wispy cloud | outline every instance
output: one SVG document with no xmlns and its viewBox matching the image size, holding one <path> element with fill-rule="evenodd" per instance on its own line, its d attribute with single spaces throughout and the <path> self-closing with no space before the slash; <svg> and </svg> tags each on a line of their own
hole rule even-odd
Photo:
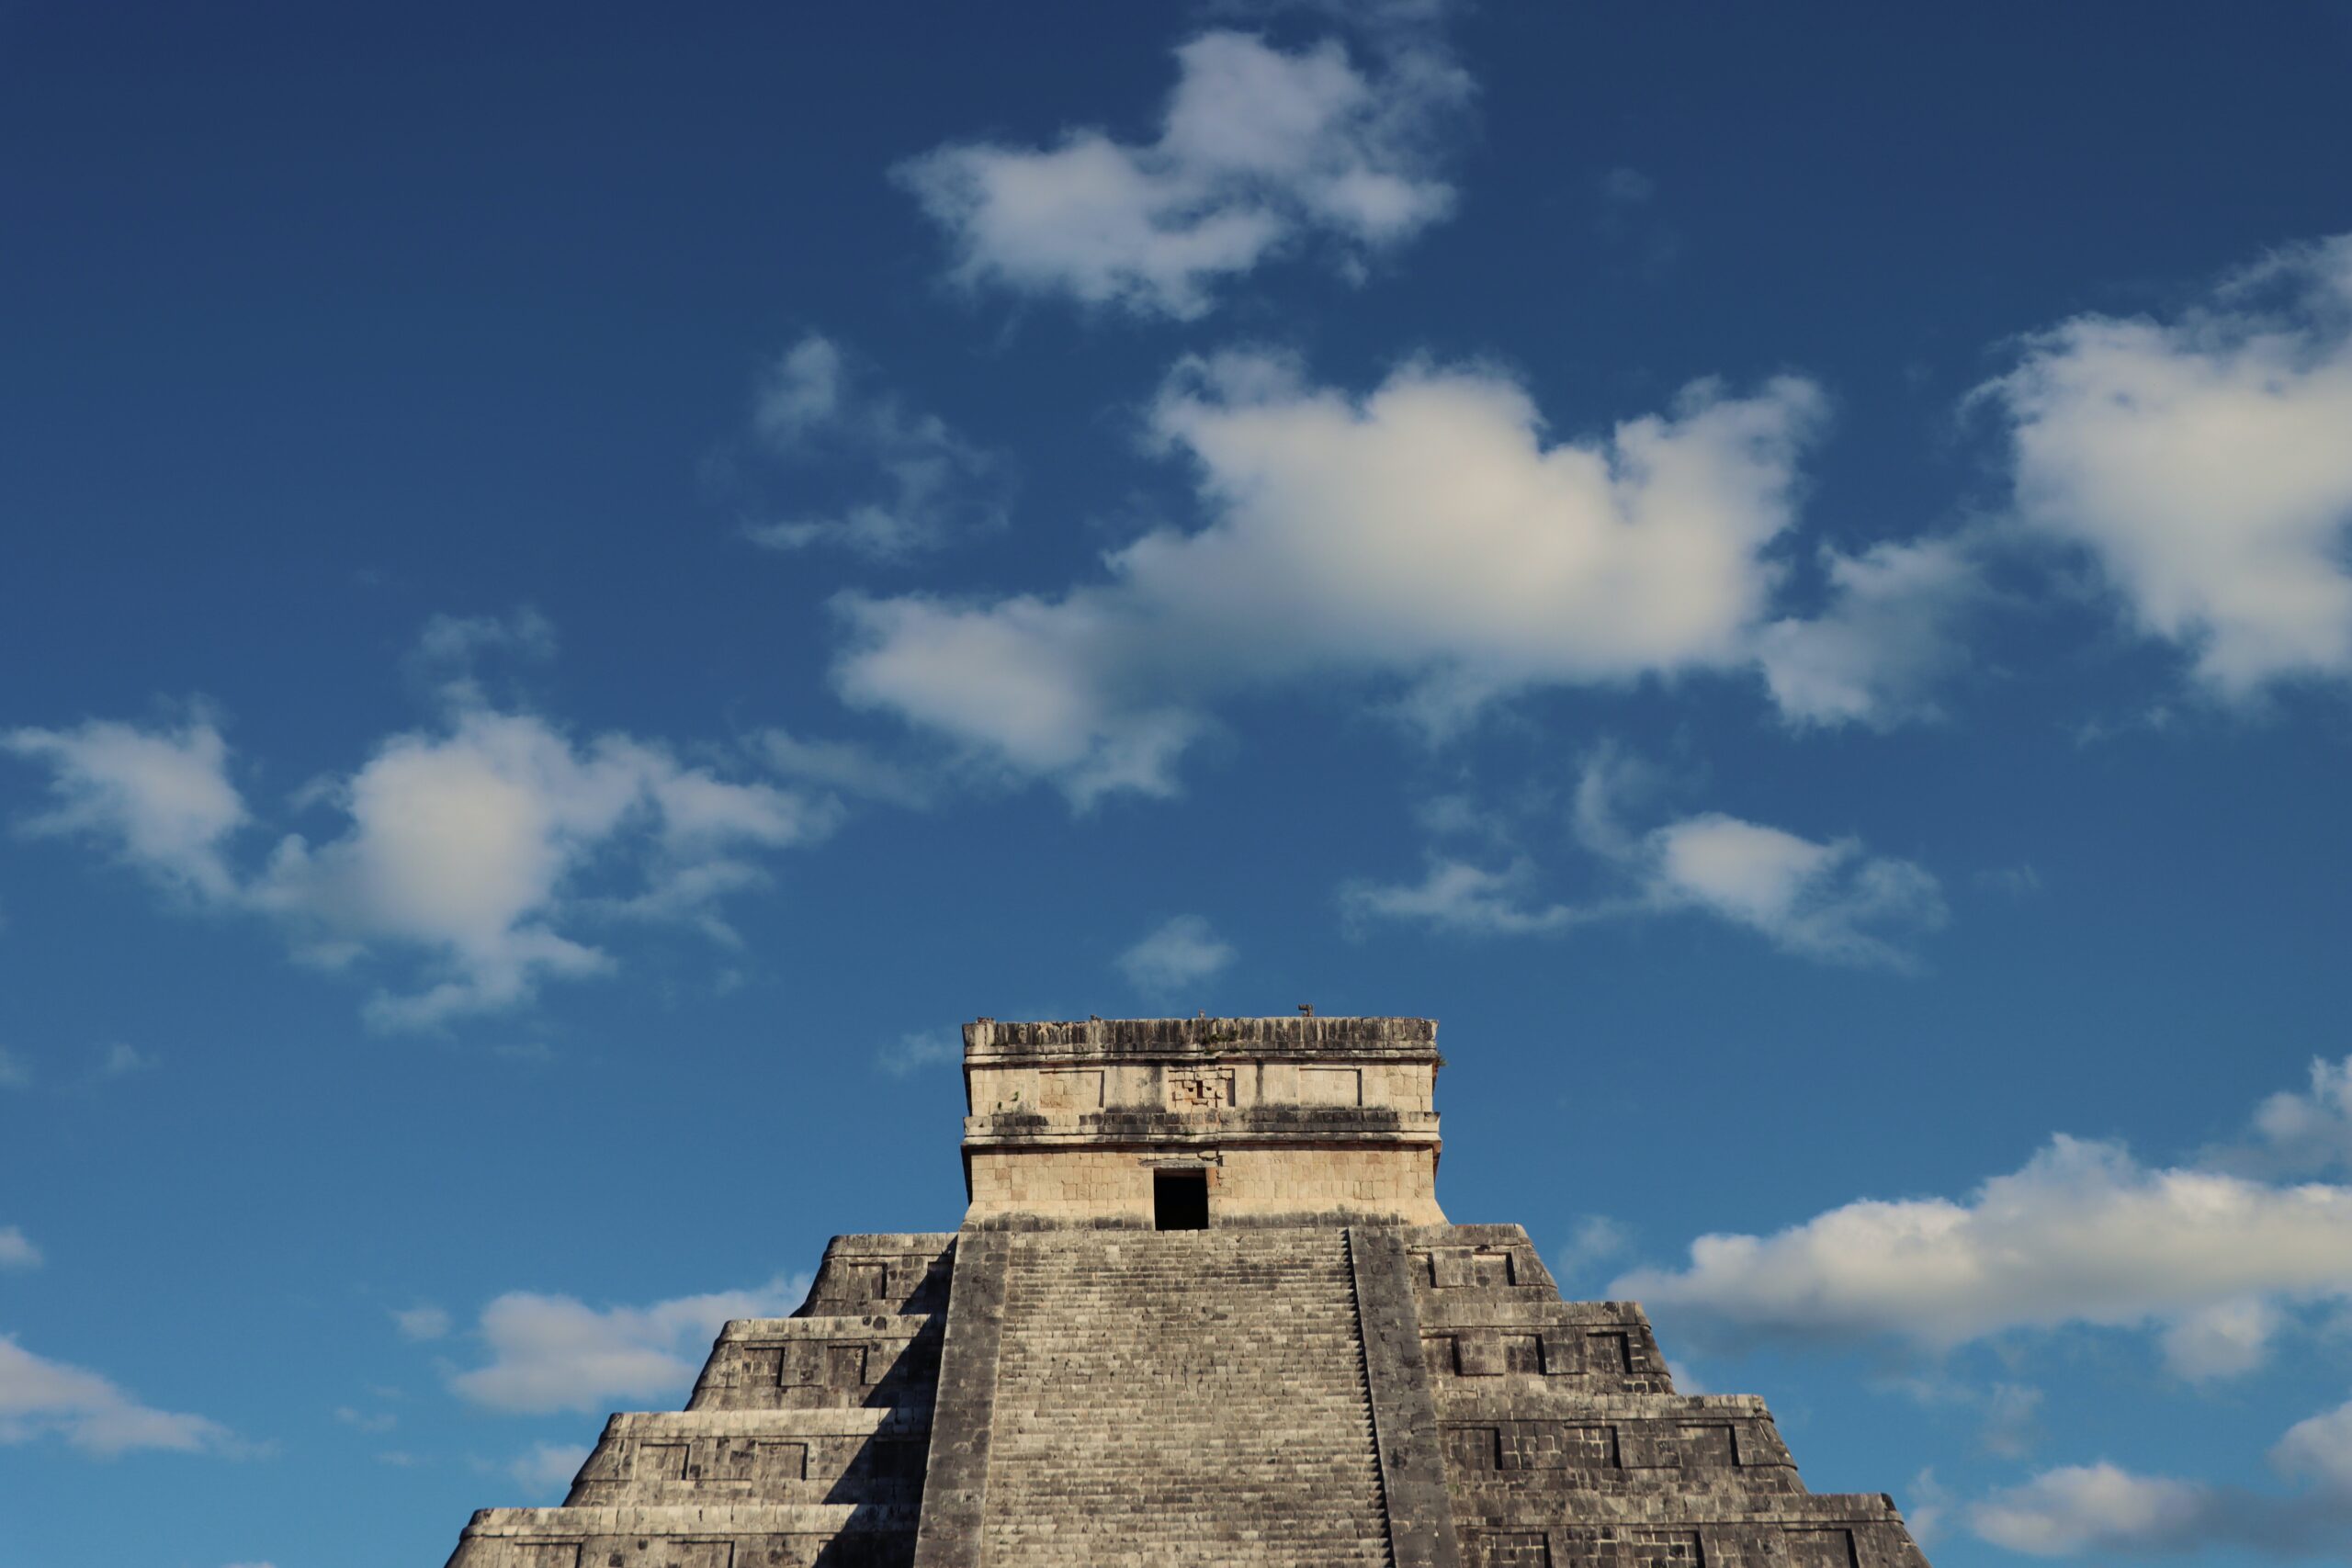
<svg viewBox="0 0 2352 1568">
<path fill-rule="evenodd" d="M 122 860 L 176 891 L 213 900 L 233 897 L 237 884 L 223 857 L 223 842 L 249 819 L 243 800 L 228 775 L 228 745 L 209 713 L 198 703 L 184 722 L 143 729 L 126 723 L 94 719 L 69 729 L 19 728 L 0 736 L 0 750 L 48 767 L 53 808 L 19 820 L 18 830 L 31 835 L 84 837 L 112 848 Z"/>
<path fill-rule="evenodd" d="M 1963 541 L 1947 538 L 1879 544 L 1852 556 L 1826 548 L 1821 556 L 1829 592 L 1817 615 L 1774 620 L 1757 637 L 1758 658 L 1775 702 L 1785 720 L 1796 727 L 1832 727 L 1852 723 L 1880 728 L 1938 716 L 1937 692 L 1966 660 L 1962 618 L 1989 596 L 1983 572 Z"/>
<path fill-rule="evenodd" d="M 59 1436 L 74 1448 L 104 1458 L 146 1448 L 191 1451 L 232 1451 L 237 1446 L 231 1433 L 221 1425 L 197 1415 L 171 1412 L 146 1405 L 98 1373 L 39 1356 L 22 1347 L 13 1336 L 0 1334 L 0 1444 L 25 1443 L 45 1436 Z"/>
<path fill-rule="evenodd" d="M 1122 973 L 1140 990 L 1159 998 L 1201 983 L 1229 966 L 1237 955 L 1232 945 L 1217 937 L 1206 919 L 1196 915 L 1178 915 L 1162 923 L 1118 955 L 1117 964 Z"/>
<path fill-rule="evenodd" d="M 1292 52 L 1247 32 L 1210 30 L 1177 49 L 1179 79 L 1154 140 L 1125 142 L 1095 128 L 1069 131 L 1050 148 L 953 142 L 900 165 L 896 176 L 951 242 L 956 282 L 1175 319 L 1197 318 L 1214 307 L 1219 284 L 1313 243 L 1347 274 L 1448 214 L 1455 195 L 1441 169 L 1471 93 L 1471 84 L 1428 28 L 1378 32 L 1368 63 L 1333 39 Z"/>
<path fill-rule="evenodd" d="M 1339 896 L 1344 918 L 1357 924 L 1373 919 L 1410 921 L 1474 935 L 1524 935 L 1563 931 L 1598 921 L 1696 912 L 1747 929 L 1785 952 L 1827 963 L 1905 969 L 1915 966 L 1909 940 L 1943 923 L 1945 908 L 1938 879 L 1914 863 L 1870 853 L 1855 838 L 1818 840 L 1715 811 L 1681 817 L 1645 829 L 1628 825 L 1625 815 L 1652 786 L 1651 769 L 1606 745 L 1589 757 L 1577 782 L 1571 821 L 1595 891 L 1582 899 L 1545 900 L 1536 893 L 1543 876 L 1532 858 L 1509 846 L 1498 864 L 1491 849 L 1483 862 L 1432 848 L 1420 881 L 1388 885 L 1362 879 L 1343 886 Z"/>
<path fill-rule="evenodd" d="M 453 1325 L 450 1314 L 441 1307 L 426 1303 L 408 1308 L 392 1310 L 390 1314 L 399 1334 L 404 1338 L 415 1341 L 429 1341 L 444 1337 Z"/>
<path fill-rule="evenodd" d="M 876 1066 L 892 1077 L 906 1078 L 925 1069 L 961 1062 L 963 1054 L 960 1039 L 951 1031 L 937 1030 L 909 1032 L 876 1052 Z"/>
<path fill-rule="evenodd" d="M 873 378 L 829 337 L 810 333 L 784 353 L 767 371 L 755 403 L 752 424 L 764 457 L 785 465 L 797 491 L 826 480 L 845 498 L 831 509 L 799 499 L 783 509 L 789 514 L 745 524 L 744 535 L 759 545 L 784 552 L 834 546 L 876 559 L 901 558 L 1004 524 L 1012 491 L 1010 462 L 960 435 L 938 416 L 910 411 L 898 395 L 873 386 Z"/>
<path fill-rule="evenodd" d="M 535 1495 L 557 1495 L 566 1489 L 592 1450 L 582 1446 L 539 1442 L 508 1463 L 508 1472 Z"/>
</svg>

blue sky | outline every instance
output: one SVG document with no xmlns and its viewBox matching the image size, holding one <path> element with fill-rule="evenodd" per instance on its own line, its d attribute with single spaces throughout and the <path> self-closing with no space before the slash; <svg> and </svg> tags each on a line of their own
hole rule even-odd
<svg viewBox="0 0 2352 1568">
<path fill-rule="evenodd" d="M 1766 1394 L 1816 1490 L 1892 1490 L 1939 1564 L 2342 1557 L 2352 1528 L 2352 827 L 2351 11 L 2343 6 L 1450 7 L 694 8 L 10 7 L 0 22 L 0 1564 L 368 1564 L 437 1561 L 474 1506 L 553 1500 L 605 1410 L 678 1404 L 718 1320 L 789 1307 L 829 1234 L 956 1223 L 955 1025 L 969 1017 L 1319 1010 L 1442 1019 L 1448 1213 L 1526 1224 L 1570 1292 L 1644 1298 L 1689 1386 Z"/>
</svg>

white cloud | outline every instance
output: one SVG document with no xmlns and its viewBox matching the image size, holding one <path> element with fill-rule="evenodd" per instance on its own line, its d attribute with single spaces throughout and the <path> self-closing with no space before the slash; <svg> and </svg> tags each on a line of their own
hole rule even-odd
<svg viewBox="0 0 2352 1568">
<path fill-rule="evenodd" d="M 2271 1462 L 2283 1475 L 2313 1479 L 2324 1492 L 2352 1500 L 2352 1401 L 2330 1410 L 2305 1419 L 2290 1428 L 2269 1452 Z"/>
<path fill-rule="evenodd" d="M 2071 1556 L 2090 1552 L 2117 1557 L 2169 1556 L 2218 1547 L 2292 1559 L 2340 1559 L 2352 1542 L 2352 1402 L 2298 1422 L 2268 1451 L 2270 1465 L 2288 1480 L 2310 1483 L 2301 1491 L 2280 1494 L 2137 1473 L 2108 1461 L 2048 1470 L 2019 1485 L 1995 1492 L 1967 1510 L 1971 1529 L 1988 1541 L 2038 1556 Z"/>
<path fill-rule="evenodd" d="M 662 1400 L 679 1395 L 690 1385 L 711 1339 L 729 1318 L 783 1315 L 806 1295 L 808 1280 L 776 1280 L 757 1290 L 718 1292 L 665 1301 L 644 1306 L 590 1307 L 573 1297 L 517 1292 L 500 1296 L 483 1309 L 477 1332 L 492 1352 L 489 1363 L 453 1375 L 449 1384 L 463 1399 L 493 1410 L 516 1413 L 603 1410 L 614 1399 Z"/>
<path fill-rule="evenodd" d="M 1970 1507 L 1970 1526 L 1978 1536 L 1998 1545 L 2034 1555 L 2063 1556 L 2091 1550 L 2133 1551 L 2173 1543 L 2184 1544 L 2210 1506 L 2205 1489 L 2186 1481 L 2137 1475 L 2104 1461 L 2093 1465 L 2064 1467 L 2046 1472 L 2022 1485 L 2001 1492 Z"/>
<path fill-rule="evenodd" d="M 906 1078 L 927 1067 L 960 1063 L 964 1057 L 960 1038 L 948 1031 L 911 1032 L 876 1054 L 876 1066 L 892 1077 Z"/>
<path fill-rule="evenodd" d="M 438 613 L 427 619 L 411 656 L 415 667 L 429 674 L 467 667 L 487 650 L 511 651 L 533 660 L 550 660 L 558 650 L 559 641 L 554 625 L 535 608 L 525 605 L 507 617 L 483 615 L 462 617 Z"/>
<path fill-rule="evenodd" d="M 1163 995 L 1202 982 L 1227 967 L 1236 956 L 1235 948 L 1216 936 L 1206 919 L 1194 914 L 1172 917 L 1122 953 L 1116 961 L 1120 969 L 1138 990 Z"/>
<path fill-rule="evenodd" d="M 2165 1327 L 2159 1339 L 2166 1365 L 2178 1374 L 2197 1382 L 2240 1375 L 2262 1364 L 2282 1323 L 2282 1314 L 2274 1304 L 2258 1297 L 2221 1302 L 2183 1314 Z"/>
<path fill-rule="evenodd" d="M 370 1414 L 347 1405 L 336 1407 L 332 1414 L 337 1421 L 366 1433 L 378 1434 L 392 1429 L 397 1424 L 397 1416 L 388 1412 Z"/>
<path fill-rule="evenodd" d="M 1782 618 L 1763 628 L 1757 640 L 1758 657 L 1779 711 L 1792 725 L 1832 727 L 1853 722 L 1882 729 L 1905 720 L 1935 716 L 1932 691 L 1963 659 L 1957 621 L 1985 594 L 1978 569 L 1957 541 L 1930 539 L 1876 545 L 1855 556 L 1823 550 L 1831 592 L 1822 613 L 1811 618 Z"/>
<path fill-rule="evenodd" d="M 1649 835 L 1655 861 L 1649 887 L 1658 900 L 1697 908 L 1755 931 L 1785 951 L 1836 963 L 1908 968 L 1912 961 L 1894 936 L 1940 926 L 1944 913 L 1939 885 L 1931 874 L 1908 861 L 1869 855 L 1854 839 L 1818 843 L 1770 827 L 1711 813 L 1670 824 Z"/>
<path fill-rule="evenodd" d="M 20 1089 L 29 1087 L 33 1080 L 32 1069 L 24 1059 L 4 1046 L 0 1046 L 0 1089 Z"/>
<path fill-rule="evenodd" d="M 1172 794 L 1177 758 L 1209 726 L 1216 699 L 1273 683 L 1355 679 L 1402 686 L 1406 708 L 1437 729 L 1465 721 L 1489 698 L 1541 684 L 1624 684 L 1646 676 L 1744 666 L 1776 571 L 1763 553 L 1792 522 L 1796 455 L 1821 421 L 1822 397 L 1809 383 L 1785 378 L 1744 399 L 1703 384 L 1685 391 L 1671 414 L 1627 420 L 1604 437 L 1547 443 L 1535 408 L 1518 385 L 1490 370 L 1408 367 L 1362 400 L 1306 386 L 1287 361 L 1232 354 L 1180 367 L 1153 407 L 1152 430 L 1164 445 L 1195 461 L 1207 526 L 1151 532 L 1106 558 L 1107 579 L 1062 592 L 959 603 L 925 596 L 842 599 L 852 633 L 834 681 L 852 705 L 888 710 L 1017 775 L 1052 779 L 1081 805 L 1114 790 Z"/>
<path fill-rule="evenodd" d="M 53 766 L 53 787 L 67 804 L 29 826 L 99 835 L 129 860 L 217 908 L 263 914 L 283 925 L 303 957 L 333 966 L 370 956 L 413 968 L 417 988 L 379 990 L 368 1005 L 370 1021 L 386 1027 L 430 1027 L 459 1015 L 526 1002 L 544 980 L 605 973 L 614 963 L 581 929 L 598 919 L 689 924 L 725 942 L 735 939 L 717 911 L 726 896 L 765 881 L 757 855 L 824 838 L 841 817 L 835 798 L 683 763 L 663 745 L 613 732 L 578 742 L 546 717 L 488 706 L 469 681 L 445 687 L 447 712 L 438 726 L 387 738 L 355 773 L 306 786 L 299 804 L 339 815 L 341 831 L 322 839 L 288 833 L 257 871 L 241 871 L 221 855 L 220 840 L 249 814 L 226 775 L 227 746 L 208 723 L 153 734 L 98 721 L 69 733 L 19 731 L 7 744 Z M 105 1065 L 104 1077 L 149 1065 L 140 1052 L 119 1045 Z M 462 627 L 441 639 L 460 652 L 480 640 Z"/>
<path fill-rule="evenodd" d="M 1375 919 L 1407 920 L 1471 935 L 1521 935 L 1555 931 L 1599 917 L 1595 911 L 1558 903 L 1544 903 L 1529 897 L 1536 870 L 1531 862 L 1519 858 L 1498 870 L 1441 855 L 1430 855 L 1422 879 L 1419 883 L 1384 885 L 1362 879 L 1343 885 L 1339 897 L 1343 915 L 1351 924 Z"/>
<path fill-rule="evenodd" d="M 1943 1523 L 1951 1506 L 1951 1491 L 1936 1480 L 1932 1468 L 1923 1468 L 1914 1478 L 1907 1491 L 1903 1512 L 1916 1543 L 1923 1548 L 1932 1545 L 1942 1533 Z"/>
<path fill-rule="evenodd" d="M 751 743 L 767 765 L 780 779 L 910 808 L 922 807 L 929 803 L 932 790 L 925 777 L 852 742 L 802 739 L 779 728 L 769 728 L 755 735 Z"/>
<path fill-rule="evenodd" d="M 0 1269 L 35 1269 L 41 1266 L 44 1259 L 40 1250 L 17 1225 L 0 1226 Z"/>
<path fill-rule="evenodd" d="M 2309 1068 L 2309 1089 L 2305 1092 L 2282 1091 L 2267 1098 L 2253 1115 L 2253 1143 L 2226 1152 L 2222 1157 L 2233 1165 L 2271 1171 L 2316 1172 L 2334 1168 L 2352 1168 L 2352 1055 L 2337 1062 L 2313 1058 Z"/>
<path fill-rule="evenodd" d="M 220 1450 L 234 1447 L 230 1432 L 220 1425 L 199 1416 L 169 1412 L 144 1405 L 100 1374 L 34 1355 L 10 1336 L 0 1334 L 0 1444 L 17 1444 L 52 1434 L 86 1452 L 107 1458 L 133 1450 Z"/>
<path fill-rule="evenodd" d="M 2285 251 L 2224 283 L 2209 300 L 2167 321 L 2084 314 L 2026 341 L 2018 367 L 1978 390 L 1977 398 L 1999 409 L 2013 437 L 2014 512 L 2027 530 L 2089 553 L 2141 631 L 2187 649 L 2202 685 L 2233 699 L 2287 678 L 2352 676 L 2352 235 Z"/>
<path fill-rule="evenodd" d="M 542 977 L 577 977 L 608 969 L 610 956 L 557 927 L 584 908 L 574 888 L 596 861 L 621 853 L 635 861 L 639 887 L 605 899 L 604 912 L 715 924 L 711 901 L 760 875 L 739 851 L 782 848 L 823 835 L 832 823 L 818 804 L 763 783 L 732 783 L 677 762 L 663 747 L 614 734 L 580 746 L 537 716 L 467 707 L 444 730 L 391 737 L 332 796 L 349 824 L 339 837 L 316 844 L 297 834 L 283 840 L 247 897 L 303 932 L 311 954 L 330 963 L 380 946 L 419 953 L 437 978 L 418 994 L 379 993 L 370 1005 L 371 1019 L 390 1027 L 429 1027 L 457 1014 L 502 1008 L 530 998 Z"/>
<path fill-rule="evenodd" d="M 566 1490 L 592 1450 L 582 1446 L 539 1442 L 510 1462 L 508 1472 L 533 1494 L 555 1494 Z"/>
<path fill-rule="evenodd" d="M 1415 920 L 1472 934 L 1524 934 L 1563 931 L 1589 921 L 1686 911 L 1704 913 L 1753 931 L 1784 951 L 1821 961 L 1904 969 L 1914 964 L 1905 940 L 1941 924 L 1945 912 L 1939 885 L 1932 874 L 1910 862 L 1870 854 L 1852 838 L 1824 842 L 1719 813 L 1702 813 L 1635 832 L 1621 820 L 1625 800 L 1646 786 L 1643 765 L 1604 746 L 1588 761 L 1578 783 L 1574 818 L 1576 834 L 1615 890 L 1582 902 L 1546 902 L 1532 897 L 1537 868 L 1522 854 L 1498 871 L 1436 853 L 1420 883 L 1387 886 L 1360 881 L 1341 888 L 1341 909 L 1351 920 L 1378 918 Z"/>
<path fill-rule="evenodd" d="M 1095 129 L 1069 131 L 1050 149 L 953 142 L 900 165 L 896 176 L 948 237 L 956 255 L 952 276 L 966 288 L 989 286 L 1182 320 L 1211 310 L 1220 283 L 1317 240 L 1352 275 L 1373 256 L 1447 215 L 1454 197 L 1438 165 L 1472 85 L 1428 37 L 1391 38 L 1368 73 L 1336 41 L 1288 52 L 1249 34 L 1218 29 L 1178 48 L 1179 79 L 1154 141 L 1125 144 Z"/>
<path fill-rule="evenodd" d="M 1690 1311 L 1702 1327 L 1730 1337 L 1807 1339 L 1891 1336 L 1938 1350 L 2015 1329 L 2076 1324 L 2164 1329 L 2163 1346 L 2176 1372 L 2201 1379 L 2256 1365 L 2279 1323 L 2280 1303 L 2352 1296 L 2352 1188 L 2274 1185 L 2211 1169 L 2143 1168 L 2120 1145 L 2059 1136 L 2018 1171 L 1987 1180 L 1963 1201 L 1936 1198 L 1855 1201 L 1770 1235 L 1708 1235 L 1693 1242 L 1684 1269 L 1638 1269 L 1612 1283 L 1611 1293 Z"/>
<path fill-rule="evenodd" d="M 427 1341 L 440 1338 L 447 1334 L 452 1325 L 450 1315 L 445 1309 L 429 1303 L 423 1303 L 407 1309 L 394 1309 L 390 1314 L 400 1335 L 412 1341 Z"/>
<path fill-rule="evenodd" d="M 69 730 L 19 729 L 0 736 L 0 750 L 49 765 L 55 807 L 18 824 L 25 833 L 94 838 L 116 846 L 123 859 L 175 889 L 210 899 L 232 897 L 235 883 L 222 857 L 223 841 L 248 819 L 242 797 L 227 773 L 228 749 L 220 731 L 200 711 L 178 728 L 144 730 L 119 722 L 93 720 Z"/>
<path fill-rule="evenodd" d="M 828 512 L 796 504 L 792 517 L 746 525 L 745 535 L 758 544 L 785 552 L 829 545 L 876 558 L 896 558 L 944 545 L 959 535 L 1003 525 L 1009 495 L 1009 469 L 1004 458 L 972 444 L 934 415 L 911 412 L 895 394 L 869 389 L 836 343 L 812 332 L 782 355 L 764 378 L 754 407 L 753 427 L 768 455 L 789 465 L 804 484 L 817 468 L 853 468 L 861 478 L 878 472 L 882 489 Z"/>
</svg>

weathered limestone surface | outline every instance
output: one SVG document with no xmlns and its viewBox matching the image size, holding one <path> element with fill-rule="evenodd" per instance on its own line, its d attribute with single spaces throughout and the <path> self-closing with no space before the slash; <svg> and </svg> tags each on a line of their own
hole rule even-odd
<svg viewBox="0 0 2352 1568">
<path fill-rule="evenodd" d="M 1344 1230 L 1208 1231 L 1124 1237 L 1080 1232 L 1023 1235 L 1011 1243 L 979 1562 L 1006 1568 L 1047 1568 L 1074 1563 L 1126 1568 L 1216 1568 L 1221 1564 L 1386 1564 L 1385 1510 Z"/>
<path fill-rule="evenodd" d="M 1073 1225 L 1150 1229 L 1154 1171 L 1184 1166 L 1204 1173 L 1220 1224 L 1444 1223 L 1433 1191 L 1441 1145 L 1432 1094 L 1441 1065 L 1430 1020 L 1344 1018 L 1201 1019 L 1011 1024 L 985 1019 L 966 1027 L 967 1229 Z"/>
<path fill-rule="evenodd" d="M 684 1412 L 616 1415 L 560 1507 L 481 1510 L 463 1532 L 450 1568 L 1927 1568 L 1890 1498 L 1809 1493 L 1760 1399 L 1676 1394 L 1646 1317 L 1634 1303 L 1566 1303 L 1521 1228 L 1445 1224 L 1436 1206 L 1435 1025 L 1420 1019 L 1193 1019 L 967 1026 L 968 1215 L 960 1233 L 836 1236 L 799 1311 L 724 1326 Z M 1169 1170 L 1204 1178 L 1209 1229 L 1155 1231 L 1153 1177 Z"/>
<path fill-rule="evenodd" d="M 615 1415 L 560 1507 L 481 1510 L 465 1529 L 448 1568 L 901 1568 L 911 1560 L 931 1437 L 933 1391 L 956 1237 L 951 1235 L 837 1236 L 829 1247 L 808 1300 L 793 1318 L 731 1321 L 720 1333 L 686 1412 Z"/>
</svg>

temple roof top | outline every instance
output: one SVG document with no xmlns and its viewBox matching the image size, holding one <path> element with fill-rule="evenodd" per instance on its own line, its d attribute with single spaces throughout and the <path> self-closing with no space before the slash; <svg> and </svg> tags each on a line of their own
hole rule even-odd
<svg viewBox="0 0 2352 1568">
<path fill-rule="evenodd" d="M 1288 1016 L 1010 1021 L 983 1018 L 963 1026 L 967 1063 L 1042 1057 L 1061 1059 L 1096 1057 L 1136 1058 L 1246 1056 L 1437 1060 L 1436 1021 L 1423 1018 Z"/>
</svg>

